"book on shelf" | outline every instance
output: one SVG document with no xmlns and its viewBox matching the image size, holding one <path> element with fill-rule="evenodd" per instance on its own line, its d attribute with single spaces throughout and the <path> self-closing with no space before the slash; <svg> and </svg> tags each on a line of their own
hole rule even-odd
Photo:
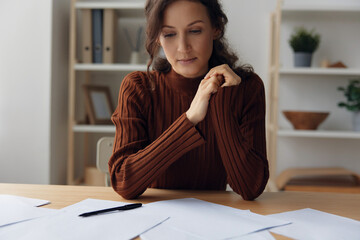
<svg viewBox="0 0 360 240">
<path fill-rule="evenodd" d="M 115 44 L 114 45 L 115 40 L 115 35 L 117 34 L 114 34 L 116 27 L 116 14 L 114 9 L 104 9 L 103 24 L 103 63 L 114 63 L 114 56 L 115 48 L 114 50 Z"/>
<path fill-rule="evenodd" d="M 91 10 L 89 9 L 85 9 L 83 10 L 82 11 L 82 26 L 81 30 L 82 38 L 82 62 L 85 63 L 92 63 L 92 17 Z"/>
<path fill-rule="evenodd" d="M 102 63 L 103 61 L 103 54 L 102 50 L 103 46 L 103 9 L 92 9 L 92 33 L 93 39 L 92 37 L 93 43 L 92 41 L 93 47 L 93 63 Z"/>
</svg>

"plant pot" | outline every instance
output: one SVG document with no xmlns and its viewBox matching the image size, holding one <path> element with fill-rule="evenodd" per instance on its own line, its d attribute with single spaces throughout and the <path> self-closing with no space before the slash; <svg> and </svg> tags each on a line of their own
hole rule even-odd
<svg viewBox="0 0 360 240">
<path fill-rule="evenodd" d="M 303 52 L 295 52 L 294 55 L 294 66 L 297 67 L 309 67 L 311 66 L 312 54 L 313 53 Z"/>
<path fill-rule="evenodd" d="M 356 111 L 358 112 L 353 112 L 353 130 L 356 131 L 360 131 L 360 111 Z"/>
</svg>

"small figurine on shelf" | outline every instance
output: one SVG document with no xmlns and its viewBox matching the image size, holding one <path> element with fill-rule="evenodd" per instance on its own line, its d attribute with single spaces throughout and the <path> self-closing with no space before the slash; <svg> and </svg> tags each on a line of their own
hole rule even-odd
<svg viewBox="0 0 360 240">
<path fill-rule="evenodd" d="M 343 91 L 345 96 L 348 100 L 345 102 L 339 102 L 338 105 L 340 107 L 344 107 L 348 110 L 353 113 L 353 130 L 356 131 L 360 131 L 360 77 L 359 79 L 355 79 L 351 80 L 346 88 L 342 87 L 338 87 L 338 91 Z"/>
<path fill-rule="evenodd" d="M 323 68 L 347 68 L 347 66 L 341 61 L 336 62 L 334 63 L 330 63 L 327 59 L 323 59 L 325 60 L 322 60 L 320 66 Z"/>
<path fill-rule="evenodd" d="M 328 64 L 330 65 L 327 67 L 332 68 L 347 68 L 347 66 L 341 61 L 339 61 L 332 64 Z"/>
<path fill-rule="evenodd" d="M 138 64 L 141 62 L 140 59 L 140 55 L 141 39 L 142 35 L 143 27 L 140 27 L 137 32 L 136 41 L 134 42 L 136 42 L 135 46 L 134 46 L 129 33 L 127 29 L 125 28 L 124 30 L 126 38 L 128 42 L 131 47 L 132 51 L 130 57 L 130 63 L 133 64 Z"/>
<path fill-rule="evenodd" d="M 310 67 L 311 65 L 311 61 L 313 52 L 318 48 L 320 41 L 320 35 L 316 33 L 315 33 L 314 29 L 310 31 L 309 31 L 303 27 L 296 27 L 292 35 L 290 36 L 289 43 L 293 50 L 295 54 L 294 55 L 294 63 L 295 67 Z"/>
</svg>

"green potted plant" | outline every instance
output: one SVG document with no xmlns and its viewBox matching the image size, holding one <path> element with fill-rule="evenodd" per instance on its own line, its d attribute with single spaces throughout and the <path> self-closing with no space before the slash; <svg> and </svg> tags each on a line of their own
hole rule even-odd
<svg viewBox="0 0 360 240">
<path fill-rule="evenodd" d="M 345 108 L 353 113 L 353 127 L 354 131 L 360 131 L 360 78 L 358 79 L 354 79 L 350 80 L 350 81 L 346 88 L 344 87 L 338 87 L 338 90 L 344 92 L 344 94 L 347 100 L 346 102 L 339 102 L 338 105 L 340 107 L 345 107 Z"/>
<path fill-rule="evenodd" d="M 294 31 L 290 37 L 289 42 L 290 45 L 294 52 L 294 63 L 295 67 L 310 67 L 311 65 L 311 61 L 313 52 L 318 48 L 320 41 L 320 35 L 316 33 L 314 29 L 313 29 L 309 31 L 303 27 L 298 27 L 294 29 Z"/>
</svg>

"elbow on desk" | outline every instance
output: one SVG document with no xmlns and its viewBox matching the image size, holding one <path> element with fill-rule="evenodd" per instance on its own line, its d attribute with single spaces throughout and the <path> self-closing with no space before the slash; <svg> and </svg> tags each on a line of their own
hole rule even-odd
<svg viewBox="0 0 360 240">
<path fill-rule="evenodd" d="M 257 189 L 257 191 L 239 191 L 234 189 L 234 190 L 237 194 L 241 195 L 244 200 L 248 201 L 252 201 L 256 199 L 258 197 L 263 193 L 265 187 Z"/>
<path fill-rule="evenodd" d="M 138 198 L 146 189 L 140 189 L 141 185 L 140 187 L 134 180 L 126 179 L 126 178 L 125 174 L 120 172 L 119 167 L 113 167 L 109 165 L 109 171 L 110 175 L 111 185 L 115 192 L 125 199 L 129 200 Z"/>
<path fill-rule="evenodd" d="M 115 179 L 112 178 L 112 187 L 116 193 L 117 193 L 123 198 L 127 200 L 135 199 L 139 197 L 145 190 L 139 192 L 138 188 L 135 188 L 134 190 L 134 185 L 125 183 L 126 182 L 120 181 L 120 182 Z"/>
<path fill-rule="evenodd" d="M 258 181 L 255 181 L 250 184 L 249 183 L 244 187 L 232 187 L 233 191 L 234 191 L 238 194 L 241 195 L 244 200 L 250 201 L 254 200 L 262 194 L 265 189 L 267 182 L 268 182 L 269 174 L 267 170 L 266 169 L 262 178 L 258 178 Z"/>
<path fill-rule="evenodd" d="M 262 191 L 257 193 L 242 192 L 238 192 L 234 190 L 237 193 L 242 196 L 243 199 L 247 201 L 252 201 L 256 199 L 257 197 L 261 195 Z"/>
</svg>

